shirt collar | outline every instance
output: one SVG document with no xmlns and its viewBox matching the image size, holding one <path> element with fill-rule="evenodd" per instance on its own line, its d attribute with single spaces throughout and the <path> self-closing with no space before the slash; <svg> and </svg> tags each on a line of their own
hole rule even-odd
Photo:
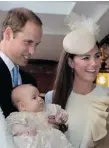
<svg viewBox="0 0 109 148">
<path fill-rule="evenodd" d="M 12 68 L 13 70 L 14 64 L 10 59 L 10 58 L 5 55 L 1 50 L 0 52 L 0 56 L 4 62 L 7 66 L 10 72 L 11 72 Z"/>
</svg>

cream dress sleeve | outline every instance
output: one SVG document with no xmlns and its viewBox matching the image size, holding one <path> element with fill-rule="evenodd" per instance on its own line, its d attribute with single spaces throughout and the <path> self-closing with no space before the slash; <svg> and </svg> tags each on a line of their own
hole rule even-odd
<svg viewBox="0 0 109 148">
<path fill-rule="evenodd" d="M 100 97 L 98 98 L 100 99 L 93 98 L 90 103 L 92 104 L 89 107 L 89 109 L 88 120 L 85 132 L 83 138 L 80 148 L 109 148 L 109 114 L 108 110 L 109 106 L 109 100 L 108 95 L 106 99 L 106 96 L 102 97 L 104 96 Z"/>
<path fill-rule="evenodd" d="M 86 95 L 84 95 L 76 94 L 76 93 L 72 91 L 69 97 L 67 104 L 66 109 L 69 115 L 68 122 L 68 131 L 65 133 L 68 139 L 72 144 L 76 148 L 109 148 L 109 130 L 108 132 L 109 126 L 109 114 L 108 110 L 109 106 L 109 98 L 108 91 L 109 93 L 109 88 L 105 88 L 97 85 L 95 89 L 90 93 Z"/>
</svg>

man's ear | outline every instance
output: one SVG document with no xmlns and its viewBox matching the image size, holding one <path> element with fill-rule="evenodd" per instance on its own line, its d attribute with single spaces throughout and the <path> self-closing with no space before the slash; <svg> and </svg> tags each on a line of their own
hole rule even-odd
<svg viewBox="0 0 109 148">
<path fill-rule="evenodd" d="M 68 58 L 68 65 L 73 69 L 74 68 L 74 64 L 72 59 L 70 58 Z"/>
<path fill-rule="evenodd" d="M 13 32 L 11 28 L 12 27 L 7 27 L 4 32 L 3 35 L 4 39 L 7 40 L 13 39 L 14 35 L 13 37 Z"/>
<path fill-rule="evenodd" d="M 20 101 L 19 103 L 18 101 L 18 107 L 20 111 L 26 111 L 25 104 L 24 103 Z"/>
</svg>

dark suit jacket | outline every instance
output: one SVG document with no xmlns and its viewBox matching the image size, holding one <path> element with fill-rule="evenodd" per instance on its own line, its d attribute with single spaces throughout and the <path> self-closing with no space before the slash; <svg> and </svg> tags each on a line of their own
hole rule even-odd
<svg viewBox="0 0 109 148">
<path fill-rule="evenodd" d="M 11 101 L 11 92 L 13 88 L 12 85 L 11 75 L 8 69 L 8 68 L 2 59 L 0 57 L 0 106 L 2 109 L 5 116 L 6 118 L 11 112 L 16 111 L 18 110 L 13 106 L 13 105 Z M 24 84 L 31 84 L 35 86 L 36 86 L 36 80 L 30 75 L 32 74 L 27 73 L 20 69 L 20 71 L 19 69 L 21 76 L 23 85 Z"/>
</svg>

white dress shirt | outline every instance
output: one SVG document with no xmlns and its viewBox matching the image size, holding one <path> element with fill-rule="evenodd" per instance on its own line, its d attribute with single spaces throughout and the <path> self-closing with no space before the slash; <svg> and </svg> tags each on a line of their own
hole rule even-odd
<svg viewBox="0 0 109 148">
<path fill-rule="evenodd" d="M 11 75 L 11 79 L 13 79 L 12 70 L 14 68 L 14 64 L 9 57 L 7 57 L 1 50 L 0 52 L 0 56 L 4 62 L 7 66 Z M 19 85 L 22 84 L 22 80 L 20 74 L 20 72 L 18 78 L 18 83 Z M 12 81 L 12 83 L 13 83 L 13 82 Z"/>
</svg>

